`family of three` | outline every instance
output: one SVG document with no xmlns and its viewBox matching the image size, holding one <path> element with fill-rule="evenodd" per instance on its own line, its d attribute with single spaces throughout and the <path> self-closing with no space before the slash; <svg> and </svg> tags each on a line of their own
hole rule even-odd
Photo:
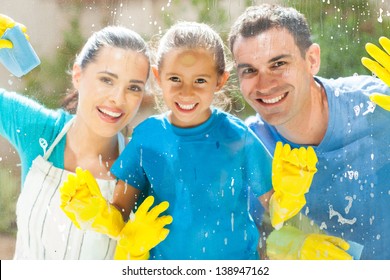
<svg viewBox="0 0 390 280">
<path fill-rule="evenodd" d="M 247 102 L 258 114 L 248 119 L 246 123 L 217 107 L 216 101 L 229 77 L 223 41 L 209 25 L 191 22 L 181 22 L 170 27 L 162 37 L 154 56 L 141 36 L 126 28 L 109 26 L 93 34 L 77 56 L 72 69 L 72 80 L 78 105 L 74 116 L 63 110 L 50 110 L 18 94 L 1 90 L 0 133 L 15 146 L 21 158 L 23 187 L 17 203 L 17 232 L 16 259 L 329 259 L 390 259 L 389 253 L 384 249 L 390 241 L 384 233 L 389 223 L 384 206 L 390 201 L 388 146 L 390 141 L 384 128 L 387 114 L 386 107 L 389 79 L 386 62 L 390 48 L 386 37 L 380 41 L 386 52 L 373 45 L 366 49 L 375 60 L 365 58 L 362 63 L 383 80 L 370 76 L 357 76 L 332 80 L 317 77 L 320 65 L 320 47 L 312 41 L 305 17 L 294 9 L 271 5 L 249 7 L 232 26 L 228 41 L 239 79 L 240 91 Z M 135 128 L 129 141 L 120 132 L 136 114 L 147 86 L 150 72 L 157 84 L 167 110 L 159 115 L 149 117 Z M 12 19 L 2 16 L 0 31 L 18 25 Z M 0 39 L 0 48 L 12 49 L 12 42 Z M 368 113 L 357 113 L 356 106 L 374 108 Z M 48 143 L 47 149 L 42 149 L 42 138 Z M 351 251 L 356 243 L 359 253 Z"/>
</svg>

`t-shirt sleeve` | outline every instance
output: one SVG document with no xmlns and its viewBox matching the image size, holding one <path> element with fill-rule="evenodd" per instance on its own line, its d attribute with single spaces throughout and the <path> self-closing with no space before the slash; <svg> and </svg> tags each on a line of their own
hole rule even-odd
<svg viewBox="0 0 390 280">
<path fill-rule="evenodd" d="M 266 193 L 272 189 L 272 157 L 261 141 L 256 137 L 252 131 L 248 130 L 246 140 L 245 153 L 245 157 L 246 171 L 247 181 L 252 191 L 256 197 L 258 197 Z"/>
<path fill-rule="evenodd" d="M 136 128 L 133 133 L 132 138 L 118 158 L 114 163 L 111 169 L 111 173 L 118 179 L 123 181 L 128 184 L 138 189 L 143 190 L 148 184 L 148 180 L 145 174 L 143 167 L 142 157 L 143 149 L 142 145 L 139 140 L 141 140 L 142 136 L 140 132 Z"/>
<path fill-rule="evenodd" d="M 32 162 L 38 155 L 42 155 L 62 128 L 65 122 L 69 119 L 69 115 L 60 110 L 53 110 L 46 108 L 41 104 L 29 98 L 14 92 L 9 92 L 0 88 L 0 135 L 9 141 L 17 150 L 22 162 L 23 179 Z M 63 158 L 63 150 L 60 159 L 62 164 Z"/>
</svg>

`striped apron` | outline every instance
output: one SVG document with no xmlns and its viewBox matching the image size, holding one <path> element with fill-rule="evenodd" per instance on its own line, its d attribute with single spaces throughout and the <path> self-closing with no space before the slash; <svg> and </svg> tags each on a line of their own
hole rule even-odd
<svg viewBox="0 0 390 280">
<path fill-rule="evenodd" d="M 54 148 L 67 132 L 73 120 L 71 120 L 64 127 L 53 143 L 42 156 L 38 156 L 34 161 L 26 177 L 23 189 L 18 199 L 16 207 L 17 223 L 18 228 L 15 253 L 14 259 L 51 259 L 60 260 L 65 259 L 76 260 L 80 259 L 93 260 L 113 259 L 116 245 L 116 241 L 102 234 L 91 231 L 82 231 L 75 227 L 70 220 L 63 212 L 60 207 L 60 197 L 59 188 L 67 178 L 69 171 L 57 168 L 51 164 L 48 160 Z M 107 200 L 111 200 L 116 182 L 115 180 L 103 180 L 97 179 L 102 194 Z M 119 132 L 118 137 L 120 152 L 122 151 L 125 145 L 124 137 Z M 44 139 L 40 139 L 42 148 L 48 147 Z"/>
</svg>

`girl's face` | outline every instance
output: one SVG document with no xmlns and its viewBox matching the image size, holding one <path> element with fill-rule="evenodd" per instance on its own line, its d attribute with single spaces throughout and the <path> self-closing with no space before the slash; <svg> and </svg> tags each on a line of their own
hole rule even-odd
<svg viewBox="0 0 390 280">
<path fill-rule="evenodd" d="M 201 48 L 197 49 L 178 49 L 172 50 L 164 55 L 163 62 L 159 69 L 153 68 L 153 72 L 162 90 L 164 102 L 170 110 L 170 120 L 173 125 L 180 127 L 193 127 L 203 123 L 209 118 L 211 113 L 210 106 L 213 100 L 214 92 L 220 90 L 229 76 L 227 72 L 221 76 L 217 74 L 215 62 L 214 58 L 210 51 Z"/>
<path fill-rule="evenodd" d="M 73 70 L 73 82 L 75 87 L 79 93 L 79 101 L 76 115 L 79 121 L 83 122 L 89 130 L 103 137 L 111 137 L 115 135 L 130 122 L 137 112 L 141 103 L 145 90 L 145 86 L 149 70 L 149 60 L 143 55 L 135 51 L 106 46 L 101 49 L 97 55 L 95 61 L 91 62 L 82 70 L 79 65 L 74 65 Z"/>
</svg>

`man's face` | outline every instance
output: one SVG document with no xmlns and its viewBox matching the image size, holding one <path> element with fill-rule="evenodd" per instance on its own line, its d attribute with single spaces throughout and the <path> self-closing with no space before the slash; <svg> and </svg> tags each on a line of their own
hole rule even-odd
<svg viewBox="0 0 390 280">
<path fill-rule="evenodd" d="M 308 110 L 308 104 L 310 104 L 310 87 L 313 80 L 313 75 L 317 73 L 317 68 L 312 66 L 317 58 L 319 62 L 319 50 L 313 54 L 310 47 L 304 59 L 292 36 L 287 30 L 273 28 L 256 36 L 248 38 L 238 37 L 233 47 L 233 51 L 239 79 L 241 92 L 248 103 L 261 116 L 263 120 L 272 125 L 279 126 L 283 125 L 294 124 L 294 120 L 298 121 L 302 110 Z"/>
</svg>

